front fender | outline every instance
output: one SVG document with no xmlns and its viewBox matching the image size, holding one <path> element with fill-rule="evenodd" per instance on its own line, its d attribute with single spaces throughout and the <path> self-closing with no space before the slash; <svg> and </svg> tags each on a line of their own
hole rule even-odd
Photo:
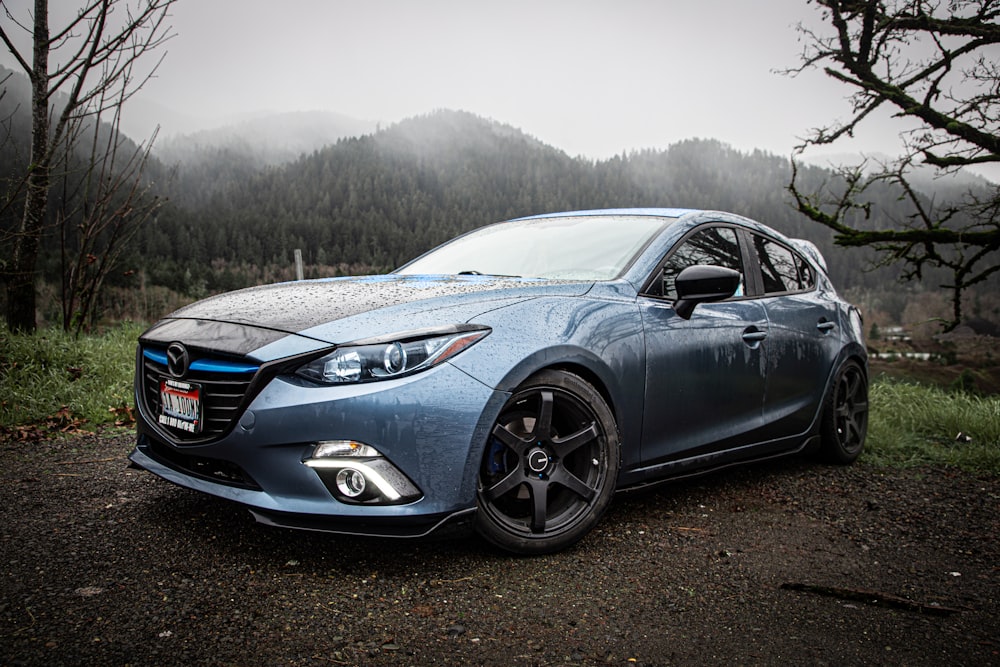
<svg viewBox="0 0 1000 667">
<path fill-rule="evenodd" d="M 453 360 L 454 365 L 486 385 L 499 391 L 510 393 L 534 373 L 547 368 L 565 368 L 576 371 L 590 381 L 602 385 L 596 388 L 605 395 L 615 416 L 622 440 L 622 467 L 638 462 L 644 391 L 645 348 L 641 321 L 634 301 L 583 298 L 539 298 L 497 309 L 474 319 L 472 323 L 490 326 L 493 330 L 490 335 Z"/>
</svg>

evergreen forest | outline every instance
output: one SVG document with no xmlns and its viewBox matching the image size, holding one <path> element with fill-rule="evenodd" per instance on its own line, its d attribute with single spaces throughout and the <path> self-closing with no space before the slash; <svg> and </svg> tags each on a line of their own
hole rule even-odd
<svg viewBox="0 0 1000 667">
<path fill-rule="evenodd" d="M 105 319 L 154 319 L 180 304 L 215 292 L 294 278 L 293 253 L 301 249 L 307 278 L 386 272 L 455 235 L 499 220 L 551 211 L 616 207 L 684 207 L 728 210 L 767 223 L 790 236 L 810 239 L 824 251 L 835 285 L 896 320 L 914 294 L 935 292 L 934 275 L 928 275 L 920 285 L 898 285 L 893 267 L 874 267 L 871 250 L 839 248 L 832 243 L 832 231 L 810 222 L 791 208 L 786 187 L 791 177 L 788 158 L 759 151 L 744 153 L 711 139 L 690 139 L 661 150 L 642 150 L 599 161 L 570 156 L 510 126 L 464 112 L 441 110 L 356 136 L 346 136 L 288 161 L 275 160 L 247 142 L 211 143 L 179 150 L 176 143 L 153 159 L 145 175 L 166 203 L 139 230 L 108 281 L 100 314 Z M 17 183 L 24 173 L 28 122 L 15 92 L 0 98 L 4 122 L 0 158 L 5 196 L 0 221 L 0 271 L 19 215 Z M 56 219 L 51 222 L 52 236 L 41 259 L 40 291 L 53 296 L 62 277 Z M 876 227 L 904 218 L 895 193 L 886 188 L 874 204 L 871 225 Z M 816 167 L 800 167 L 800 178 L 818 188 L 837 179 L 832 171 Z M 41 321 L 54 319 L 49 305 L 38 314 Z"/>
</svg>

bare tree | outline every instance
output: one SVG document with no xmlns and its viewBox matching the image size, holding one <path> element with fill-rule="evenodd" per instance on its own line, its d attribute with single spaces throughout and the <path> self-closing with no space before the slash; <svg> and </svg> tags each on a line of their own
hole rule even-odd
<svg viewBox="0 0 1000 667">
<path fill-rule="evenodd" d="M 121 256 L 144 222 L 162 206 L 165 200 L 149 192 L 152 186 L 143 177 L 155 135 L 145 145 L 135 145 L 120 135 L 121 105 L 112 108 L 112 117 L 107 123 L 97 122 L 89 126 L 90 144 L 89 154 L 79 155 L 77 151 L 63 150 L 62 188 L 56 197 L 56 222 L 59 232 L 62 279 L 62 322 L 64 330 L 78 333 L 88 328 L 97 314 L 98 300 L 106 279 L 116 267 Z"/>
<path fill-rule="evenodd" d="M 823 30 L 799 26 L 805 44 L 800 66 L 786 72 L 793 75 L 816 66 L 852 91 L 850 117 L 813 130 L 796 154 L 811 146 L 828 145 L 849 136 L 878 110 L 888 110 L 901 124 L 902 154 L 894 160 L 842 167 L 837 180 L 813 192 L 803 192 L 794 156 L 790 189 L 799 212 L 835 231 L 835 242 L 848 247 L 868 246 L 882 252 L 882 262 L 901 264 L 903 280 L 922 279 L 928 266 L 947 270 L 951 280 L 942 286 L 952 291 L 952 316 L 945 328 L 952 329 L 962 320 L 962 293 L 1000 271 L 1000 185 L 987 183 L 969 189 L 961 196 L 938 202 L 913 184 L 915 171 L 931 169 L 942 175 L 969 166 L 1000 164 L 1000 63 L 997 47 L 1000 42 L 1000 0 L 817 0 L 825 23 Z M 885 184 L 894 187 L 911 211 L 905 219 L 892 220 L 889 228 L 871 228 L 873 193 Z"/>
<path fill-rule="evenodd" d="M 12 331 L 34 331 L 36 326 L 35 274 L 40 245 L 45 229 L 54 166 L 76 149 L 77 142 L 89 124 L 97 133 L 101 116 L 110 112 L 117 116 L 123 103 L 143 86 L 162 60 L 162 56 L 140 76 L 137 69 L 138 61 L 170 37 L 169 28 L 165 23 L 168 8 L 176 0 L 86 0 L 77 12 L 53 33 L 50 29 L 48 0 L 35 0 L 33 17 L 16 16 L 4 1 L 0 0 L 6 22 L 0 23 L 0 38 L 28 76 L 31 84 L 31 152 L 24 185 L 24 209 L 13 243 L 13 249 L 7 276 L 7 322 Z M 30 61 L 15 45 L 17 30 L 31 34 L 32 50 Z M 55 65 L 50 69 L 50 58 L 58 55 Z"/>
</svg>

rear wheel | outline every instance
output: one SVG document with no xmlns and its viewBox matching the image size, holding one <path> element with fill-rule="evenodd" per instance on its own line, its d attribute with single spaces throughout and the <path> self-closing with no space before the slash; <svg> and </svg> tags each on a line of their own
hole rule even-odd
<svg viewBox="0 0 1000 667">
<path fill-rule="evenodd" d="M 575 543 L 594 527 L 607 508 L 614 491 L 619 467 L 619 441 L 613 415 L 600 394 L 590 385 L 576 375 L 559 371 L 544 371 L 530 378 L 512 395 L 497 418 L 484 454 L 479 472 L 477 530 L 485 539 L 505 550 L 521 554 L 541 554 L 563 549 Z"/>
<path fill-rule="evenodd" d="M 869 408 L 867 378 L 861 366 L 856 361 L 850 360 L 844 363 L 838 371 L 834 384 L 826 399 L 821 428 L 821 456 L 832 463 L 849 464 L 856 460 L 863 449 L 867 431 Z"/>
</svg>

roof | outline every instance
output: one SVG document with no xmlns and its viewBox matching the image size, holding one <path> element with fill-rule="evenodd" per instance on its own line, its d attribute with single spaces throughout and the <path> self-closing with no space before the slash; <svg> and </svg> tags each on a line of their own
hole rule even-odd
<svg viewBox="0 0 1000 667">
<path fill-rule="evenodd" d="M 656 217 L 669 217 L 676 218 L 691 213 L 700 212 L 696 209 L 676 208 L 614 208 L 612 209 L 604 209 L 558 212 L 523 217 L 517 219 L 524 220 L 545 218 L 568 217 L 614 215 L 645 216 Z"/>
</svg>

